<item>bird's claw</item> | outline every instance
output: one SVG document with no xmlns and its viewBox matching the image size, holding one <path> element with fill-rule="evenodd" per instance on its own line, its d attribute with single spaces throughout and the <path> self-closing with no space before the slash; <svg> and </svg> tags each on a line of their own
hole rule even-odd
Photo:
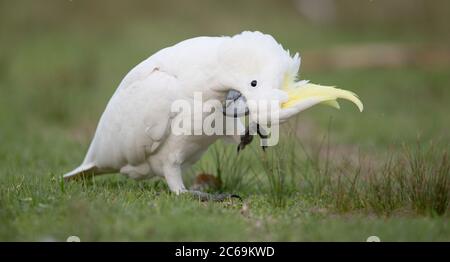
<svg viewBox="0 0 450 262">
<path fill-rule="evenodd" d="M 229 199 L 235 198 L 241 201 L 242 201 L 242 199 L 239 195 L 233 194 L 224 193 L 216 194 L 212 194 L 199 191 L 198 191 L 191 190 L 186 192 L 190 194 L 201 201 L 207 201 L 222 202 Z"/>
<path fill-rule="evenodd" d="M 248 128 L 243 136 L 241 136 L 240 142 L 237 148 L 237 151 L 238 153 L 243 150 L 246 146 L 247 145 L 251 143 L 253 139 L 253 137 L 250 133 Z"/>
<path fill-rule="evenodd" d="M 238 153 L 244 149 L 247 145 L 251 143 L 253 139 L 253 135 L 250 134 L 250 128 L 248 128 L 245 130 L 245 134 L 241 136 L 239 146 L 238 144 L 237 151 Z M 266 134 L 264 129 L 258 124 L 256 124 L 257 133 L 260 138 L 263 139 L 267 139 L 269 136 Z M 265 151 L 267 147 L 266 145 L 261 145 L 262 149 L 265 153 Z"/>
<path fill-rule="evenodd" d="M 261 139 L 266 139 L 270 137 L 266 134 L 264 129 L 258 124 L 257 125 L 257 133 Z M 267 147 L 268 146 L 264 144 L 261 146 L 263 151 L 265 152 L 265 151 Z"/>
</svg>

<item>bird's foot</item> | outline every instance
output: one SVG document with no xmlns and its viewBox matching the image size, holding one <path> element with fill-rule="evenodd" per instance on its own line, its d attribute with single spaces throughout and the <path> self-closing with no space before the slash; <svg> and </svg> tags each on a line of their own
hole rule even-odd
<svg viewBox="0 0 450 262">
<path fill-rule="evenodd" d="M 235 198 L 241 200 L 243 199 L 238 195 L 225 193 L 213 194 L 203 192 L 199 191 L 191 190 L 189 190 L 184 193 L 188 193 L 201 201 L 210 201 L 221 202 L 229 199 Z"/>
<path fill-rule="evenodd" d="M 252 142 L 254 136 L 250 135 L 249 129 L 247 128 L 244 135 L 242 137 L 241 135 L 239 146 L 238 144 L 237 151 L 238 153 L 243 150 L 246 146 Z"/>
<path fill-rule="evenodd" d="M 243 150 L 246 146 L 252 142 L 253 138 L 251 127 L 252 129 L 254 126 L 250 127 L 246 127 L 245 134 L 240 137 L 240 142 L 237 148 L 238 153 Z M 262 144 L 261 146 L 263 150 L 264 151 L 265 151 L 267 147 L 266 142 L 265 140 L 269 138 L 266 131 L 258 124 L 256 124 L 256 130 L 258 135 L 261 139 Z"/>
</svg>

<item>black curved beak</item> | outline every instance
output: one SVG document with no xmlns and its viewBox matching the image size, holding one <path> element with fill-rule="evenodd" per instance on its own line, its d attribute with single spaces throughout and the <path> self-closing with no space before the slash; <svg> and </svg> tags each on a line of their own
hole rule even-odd
<svg viewBox="0 0 450 262">
<path fill-rule="evenodd" d="M 225 116 L 229 116 L 235 118 L 243 116 L 247 116 L 249 114 L 249 110 L 247 105 L 247 101 L 245 97 L 239 92 L 235 90 L 230 90 L 227 95 L 225 103 L 222 111 Z"/>
<path fill-rule="evenodd" d="M 224 115 L 236 118 L 243 116 L 247 116 L 249 113 L 249 111 L 246 98 L 239 92 L 235 90 L 230 90 L 227 95 L 225 103 L 222 110 Z M 245 134 L 241 136 L 240 143 L 238 146 L 237 151 L 238 153 L 242 150 L 249 144 L 253 141 L 253 136 L 250 131 L 250 127 L 248 126 L 245 131 Z M 256 124 L 256 131 L 258 136 L 262 139 L 269 138 L 265 131 L 259 124 Z M 262 146 L 263 152 L 268 147 L 264 145 Z M 255 128 L 254 124 L 252 128 Z"/>
</svg>

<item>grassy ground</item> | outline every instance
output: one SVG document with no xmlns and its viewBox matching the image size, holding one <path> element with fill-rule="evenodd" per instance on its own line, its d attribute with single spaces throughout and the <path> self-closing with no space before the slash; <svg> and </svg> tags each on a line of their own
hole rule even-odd
<svg viewBox="0 0 450 262">
<path fill-rule="evenodd" d="M 448 67 L 418 67 L 308 71 L 308 61 L 303 61 L 302 77 L 323 84 L 334 85 L 357 92 L 365 103 L 365 111 L 361 114 L 346 102 L 340 111 L 320 106 L 305 112 L 287 126 L 281 144 L 265 154 L 254 144 L 237 157 L 234 146 L 218 143 L 202 159 L 185 178 L 187 184 L 191 184 L 196 174 L 206 172 L 222 176 L 222 190 L 239 194 L 244 197 L 244 202 L 204 203 L 185 197 L 178 197 L 169 193 L 163 180 L 137 182 L 114 175 L 80 183 L 62 184 L 60 175 L 74 167 L 82 160 L 102 110 L 121 78 L 131 67 L 156 50 L 191 36 L 231 34 L 246 29 L 260 30 L 272 34 L 289 49 L 305 52 L 341 45 L 381 42 L 428 44 L 449 37 L 430 30 L 391 24 L 362 23 L 358 26 L 340 25 L 317 26 L 309 24 L 296 14 L 291 5 L 260 1 L 248 2 L 238 9 L 232 4 L 213 5 L 204 1 L 201 9 L 188 4 L 172 8 L 168 5 L 136 3 L 105 8 L 102 4 L 50 1 L 45 5 L 18 3 L 0 2 L 0 187 L 0 240 L 64 241 L 70 235 L 78 235 L 83 240 L 249 240 L 364 241 L 368 236 L 377 235 L 384 241 L 450 241 L 449 205 L 450 179 L 449 163 L 446 154 L 450 144 L 449 122 L 450 76 Z"/>
</svg>

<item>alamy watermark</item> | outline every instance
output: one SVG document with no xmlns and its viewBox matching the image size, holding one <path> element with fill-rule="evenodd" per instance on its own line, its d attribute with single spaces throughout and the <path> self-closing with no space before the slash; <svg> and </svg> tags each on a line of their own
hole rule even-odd
<svg viewBox="0 0 450 262">
<path fill-rule="evenodd" d="M 273 146 L 277 144 L 279 140 L 279 119 L 280 103 L 276 100 L 259 100 L 261 101 L 246 100 L 244 104 L 233 101 L 226 101 L 225 104 L 216 99 L 212 99 L 204 100 L 202 92 L 196 92 L 191 100 L 182 99 L 174 101 L 171 106 L 171 113 L 173 117 L 171 124 L 171 131 L 173 135 L 206 136 L 242 136 L 248 131 L 251 135 L 262 134 L 260 144 L 266 146 Z M 230 115 L 226 114 L 227 107 L 234 107 L 231 111 L 236 113 Z M 247 116 L 242 112 L 250 112 Z"/>
</svg>

